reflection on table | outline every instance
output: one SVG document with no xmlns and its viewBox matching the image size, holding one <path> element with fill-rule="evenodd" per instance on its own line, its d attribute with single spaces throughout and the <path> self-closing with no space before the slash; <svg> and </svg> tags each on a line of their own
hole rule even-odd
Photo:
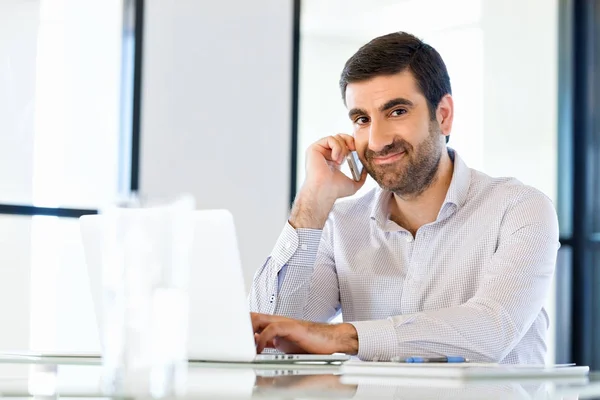
<svg viewBox="0 0 600 400">
<path fill-rule="evenodd" d="M 438 379 L 340 375 L 340 366 L 324 365 L 258 365 L 203 363 L 190 363 L 186 398 L 195 399 L 223 398 L 232 399 L 320 399 L 324 398 L 351 399 L 533 399 L 600 399 L 600 374 L 592 374 L 588 377 L 546 380 L 484 380 L 467 381 Z M 93 398 L 104 397 L 99 389 L 101 367 L 98 360 L 33 358 L 0 356 L 3 371 L 12 371 L 5 376 L 0 376 L 0 397 L 31 397 L 49 399 L 61 397 L 74 398 L 80 397 Z"/>
</svg>

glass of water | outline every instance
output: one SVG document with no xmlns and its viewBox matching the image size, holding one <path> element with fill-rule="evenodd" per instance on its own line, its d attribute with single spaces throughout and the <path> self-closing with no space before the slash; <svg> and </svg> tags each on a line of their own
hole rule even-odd
<svg viewBox="0 0 600 400">
<path fill-rule="evenodd" d="M 150 396 L 156 398 L 184 395 L 187 377 L 187 343 L 189 307 L 188 290 L 189 262 L 193 236 L 193 222 L 192 213 L 195 207 L 193 198 L 187 194 L 173 201 L 154 203 L 133 200 L 119 206 L 106 208 L 102 213 L 103 233 L 103 316 L 102 343 L 103 363 L 102 388 L 105 393 L 117 396 Z"/>
</svg>

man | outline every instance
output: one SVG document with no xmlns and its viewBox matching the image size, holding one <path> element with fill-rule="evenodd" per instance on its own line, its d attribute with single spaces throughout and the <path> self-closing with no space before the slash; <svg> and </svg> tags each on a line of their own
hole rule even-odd
<svg viewBox="0 0 600 400">
<path fill-rule="evenodd" d="M 346 62 L 339 85 L 354 128 L 353 136 L 341 134 L 321 139 L 309 147 L 306 156 L 306 179 L 297 196 L 289 220 L 265 265 L 257 271 L 249 299 L 258 352 L 269 346 L 285 352 L 334 353 L 356 354 L 363 360 L 388 360 L 395 356 L 463 356 L 475 361 L 511 363 L 542 363 L 546 352 L 545 337 L 549 322 L 543 306 L 549 291 L 559 245 L 556 213 L 548 197 L 512 178 L 493 178 L 467 167 L 456 152 L 445 146 L 451 131 L 454 110 L 449 77 L 441 56 L 431 47 L 410 34 L 399 32 L 376 38 L 361 48 Z M 338 170 L 348 153 L 355 149 L 366 169 L 358 183 Z M 367 172 L 380 186 L 361 197 L 336 203 L 340 198 L 352 195 L 364 184 Z M 342 311 L 345 324 L 327 324 Z"/>
</svg>

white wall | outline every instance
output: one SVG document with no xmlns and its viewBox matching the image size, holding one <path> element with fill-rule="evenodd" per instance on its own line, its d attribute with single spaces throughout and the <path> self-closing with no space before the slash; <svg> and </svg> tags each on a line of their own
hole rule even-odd
<svg viewBox="0 0 600 400">
<path fill-rule="evenodd" d="M 38 28 L 40 16 L 40 2 L 26 2 L 14 0 L 0 2 L 0 201 L 7 202 L 30 201 L 32 196 L 31 178 L 33 174 L 33 163 L 29 162 L 33 157 L 34 133 L 34 110 L 32 99 L 35 95 L 36 85 L 36 65 Z"/>
<path fill-rule="evenodd" d="M 515 176 L 524 182 L 540 189 L 555 201 L 557 188 L 558 76 L 558 0 L 505 0 L 501 1 L 483 1 L 482 25 L 484 44 L 484 98 L 483 102 L 484 116 L 484 171 L 492 175 Z"/>
<path fill-rule="evenodd" d="M 226 208 L 232 211 L 236 221 L 246 284 L 250 284 L 252 276 L 268 255 L 287 217 L 289 196 L 291 115 L 292 0 L 260 0 L 249 2 L 238 0 L 207 2 L 192 0 L 148 0 L 146 4 L 142 115 L 141 190 L 144 195 L 165 197 L 188 191 L 195 196 L 199 208 Z"/>
</svg>

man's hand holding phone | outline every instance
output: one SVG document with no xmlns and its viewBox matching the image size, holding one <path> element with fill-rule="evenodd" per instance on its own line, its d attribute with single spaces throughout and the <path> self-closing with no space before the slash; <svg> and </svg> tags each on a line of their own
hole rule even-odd
<svg viewBox="0 0 600 400">
<path fill-rule="evenodd" d="M 359 182 L 362 178 L 363 165 L 360 160 L 356 151 L 352 151 L 346 158 L 353 178 L 355 181 Z"/>
<path fill-rule="evenodd" d="M 358 181 L 348 177 L 340 169 L 343 163 L 351 153 L 356 150 L 353 137 L 346 134 L 339 134 L 321 139 L 310 146 L 306 153 L 306 178 L 296 198 L 289 222 L 295 228 L 305 228 L 322 229 L 334 203 L 337 199 L 355 194 L 364 185 L 367 175 L 365 169 L 361 170 L 360 175 L 356 174 Z M 360 160 L 355 166 L 351 166 L 351 170 L 355 167 L 355 174 L 359 167 Z M 354 161 L 358 160 L 357 156 Z"/>
</svg>

